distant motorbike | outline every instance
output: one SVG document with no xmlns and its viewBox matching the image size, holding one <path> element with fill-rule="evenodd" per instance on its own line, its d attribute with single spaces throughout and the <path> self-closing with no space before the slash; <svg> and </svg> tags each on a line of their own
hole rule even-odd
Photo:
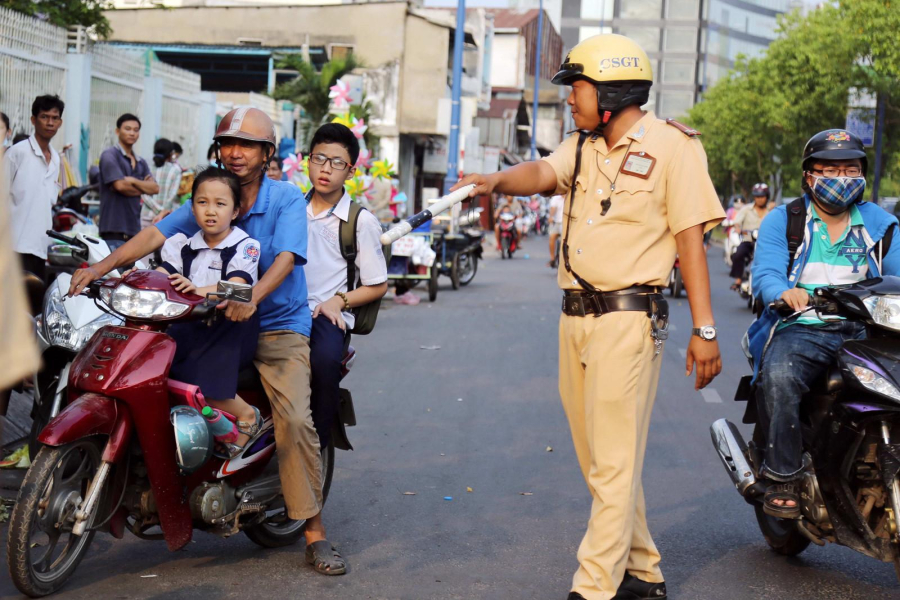
<svg viewBox="0 0 900 600">
<path fill-rule="evenodd" d="M 485 235 L 483 230 L 474 227 L 464 229 L 459 234 L 435 233 L 434 240 L 432 248 L 437 256 L 433 268 L 438 269 L 441 275 L 450 276 L 453 290 L 467 285 L 473 280 L 477 270 L 478 261 L 482 256 L 482 245 Z"/>
<path fill-rule="evenodd" d="M 811 542 L 824 547 L 826 542 L 836 543 L 885 562 L 892 562 L 900 577 L 900 394 L 900 304 L 900 277 L 883 277 L 846 286 L 817 288 L 809 310 L 822 315 L 837 316 L 866 325 L 867 339 L 846 341 L 829 367 L 801 400 L 800 409 L 805 470 L 799 485 L 800 517 L 796 519 L 775 518 L 764 511 L 763 501 L 767 483 L 761 480 L 760 471 L 768 445 L 765 412 L 757 391 L 750 386 L 750 376 L 743 379 L 734 400 L 748 402 L 743 422 L 755 426 L 750 444 L 746 444 L 736 426 L 724 418 L 711 425 L 712 442 L 734 486 L 747 503 L 754 507 L 756 518 L 765 541 L 776 553 L 792 557 L 804 551 Z M 800 315 L 780 300 L 771 306 L 783 316 L 790 319 Z M 744 351 L 750 358 L 745 335 Z"/>
<path fill-rule="evenodd" d="M 518 231 L 516 225 L 516 217 L 510 213 L 501 213 L 499 216 L 499 228 L 501 248 L 501 259 L 512 259 L 513 253 L 517 250 L 518 238 Z"/>
<path fill-rule="evenodd" d="M 746 300 L 748 308 L 753 312 L 757 312 L 758 305 L 758 301 L 753 291 L 752 278 L 752 265 L 754 253 L 752 251 L 746 261 L 741 284 L 738 290 L 738 292 L 742 299 Z M 754 230 L 749 232 L 744 232 L 745 235 L 750 238 L 754 252 L 756 242 L 758 238 L 758 230 Z"/>
<path fill-rule="evenodd" d="M 668 286 L 670 294 L 673 298 L 680 298 L 684 289 L 682 273 L 680 267 L 680 261 L 677 255 L 673 267 L 673 268 L 670 274 Z"/>
</svg>

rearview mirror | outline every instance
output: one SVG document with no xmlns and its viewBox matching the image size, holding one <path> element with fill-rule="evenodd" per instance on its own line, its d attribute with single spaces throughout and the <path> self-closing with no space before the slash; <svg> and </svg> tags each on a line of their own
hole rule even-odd
<svg viewBox="0 0 900 600">
<path fill-rule="evenodd" d="M 219 281 L 217 285 L 217 291 L 213 294 L 209 294 L 209 296 L 214 296 L 221 300 L 232 300 L 240 302 L 250 302 L 252 299 L 252 290 L 253 286 L 243 283 L 227 281 Z"/>
</svg>

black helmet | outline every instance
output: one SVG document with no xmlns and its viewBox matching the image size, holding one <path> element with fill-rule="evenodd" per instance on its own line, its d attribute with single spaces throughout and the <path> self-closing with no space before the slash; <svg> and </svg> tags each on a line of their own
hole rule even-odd
<svg viewBox="0 0 900 600">
<path fill-rule="evenodd" d="M 846 160 L 857 159 L 861 161 L 863 176 L 867 173 L 867 160 L 864 145 L 858 136 L 848 131 L 841 129 L 829 129 L 813 135 L 806 144 L 803 152 L 802 169 L 807 172 L 815 159 L 822 160 Z"/>
<path fill-rule="evenodd" d="M 769 186 L 765 183 L 756 183 L 752 188 L 751 195 L 758 197 L 764 196 L 768 198 L 769 196 Z"/>
</svg>

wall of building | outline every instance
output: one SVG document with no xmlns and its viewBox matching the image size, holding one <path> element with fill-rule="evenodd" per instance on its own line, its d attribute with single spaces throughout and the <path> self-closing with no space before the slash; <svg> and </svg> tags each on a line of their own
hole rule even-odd
<svg viewBox="0 0 900 600">
<path fill-rule="evenodd" d="M 495 32 L 492 51 L 491 78 L 491 87 L 496 88 L 511 88 L 522 89 L 525 85 L 526 50 L 525 45 L 525 38 L 518 33 L 505 33 Z"/>
<path fill-rule="evenodd" d="M 415 133 L 434 134 L 438 133 L 437 121 L 439 100 L 448 96 L 448 56 L 450 44 L 450 31 L 419 17 L 410 15 L 407 20 L 404 35 L 405 46 L 408 50 L 403 58 L 401 76 L 401 93 L 399 107 L 399 133 Z"/>
<path fill-rule="evenodd" d="M 407 10 L 406 2 L 382 2 L 384 3 L 322 6 L 195 7 L 189 8 L 114 10 L 104 12 L 113 30 L 112 40 L 139 42 L 235 45 L 241 40 L 259 40 L 264 46 L 299 47 L 306 43 L 313 45 L 327 45 L 331 43 L 354 44 L 354 52 L 365 60 L 368 66 L 377 67 L 402 57 L 404 40 L 403 31 Z"/>
</svg>

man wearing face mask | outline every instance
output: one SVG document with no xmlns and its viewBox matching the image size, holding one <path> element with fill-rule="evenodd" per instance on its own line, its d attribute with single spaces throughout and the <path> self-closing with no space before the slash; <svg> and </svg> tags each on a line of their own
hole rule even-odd
<svg viewBox="0 0 900 600">
<path fill-rule="evenodd" d="M 812 291 L 819 287 L 848 284 L 883 275 L 900 275 L 900 242 L 890 243 L 898 224 L 897 219 L 876 205 L 863 201 L 867 160 L 862 142 L 855 134 L 842 130 L 826 130 L 815 135 L 807 142 L 803 155 L 803 196 L 789 205 L 777 207 L 761 225 L 752 269 L 754 285 L 765 307 L 780 298 L 797 311 L 807 308 Z M 837 318 L 820 319 L 813 311 L 783 322 L 767 307 L 748 332 L 750 348 L 757 366 L 756 383 L 761 392 L 769 422 L 769 447 L 765 449 L 763 475 L 772 482 L 765 495 L 764 509 L 767 514 L 780 518 L 800 517 L 798 481 L 803 472 L 801 428 L 799 417 L 800 400 L 815 378 L 830 364 L 844 341 L 864 337 L 864 326 Z"/>
</svg>

